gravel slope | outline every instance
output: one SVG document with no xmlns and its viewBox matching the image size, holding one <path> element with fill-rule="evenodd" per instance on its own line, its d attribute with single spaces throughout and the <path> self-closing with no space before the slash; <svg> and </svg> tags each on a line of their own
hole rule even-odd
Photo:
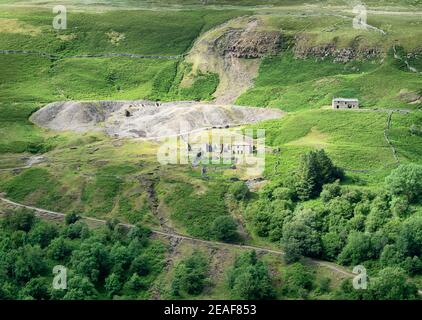
<svg viewBox="0 0 422 320">
<path fill-rule="evenodd" d="M 159 104 L 149 101 L 97 101 L 93 102 L 69 101 L 67 102 L 55 102 L 47 105 L 32 115 L 30 121 L 41 127 L 58 131 L 73 131 L 77 132 L 98 131 L 103 131 L 111 136 L 118 137 L 141 138 L 158 138 L 191 132 L 209 128 L 223 128 L 258 122 L 264 120 L 279 118 L 283 115 L 283 111 L 276 109 L 270 109 L 188 102 L 175 102 Z"/>
</svg>

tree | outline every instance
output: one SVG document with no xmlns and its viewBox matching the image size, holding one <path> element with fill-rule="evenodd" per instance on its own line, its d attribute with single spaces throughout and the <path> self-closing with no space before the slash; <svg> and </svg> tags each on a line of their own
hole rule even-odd
<svg viewBox="0 0 422 320">
<path fill-rule="evenodd" d="M 127 282 L 126 281 L 125 288 L 126 288 L 133 291 L 138 291 L 146 288 L 147 286 L 146 282 L 143 277 L 142 277 L 135 273 L 132 274 L 132 275 Z"/>
<path fill-rule="evenodd" d="M 301 156 L 299 167 L 295 174 L 295 188 L 297 194 L 301 200 L 306 200 L 318 196 L 321 192 L 323 184 L 331 183 L 338 179 L 343 179 L 344 175 L 343 171 L 339 168 L 333 165 L 333 163 L 324 150 L 319 150 L 317 151 L 311 151 Z"/>
<path fill-rule="evenodd" d="M 75 274 L 73 275 L 71 274 L 68 280 L 68 288 L 67 292 L 63 298 L 65 300 L 89 300 L 94 298 L 98 294 L 92 282 L 86 277 L 81 275 Z"/>
<path fill-rule="evenodd" d="M 338 233 L 333 232 L 329 232 L 325 234 L 324 234 L 321 239 L 322 240 L 323 256 L 329 260 L 335 260 L 345 245 L 345 241 L 344 240 Z"/>
<path fill-rule="evenodd" d="M 94 283 L 98 281 L 101 277 L 106 275 L 109 269 L 109 256 L 108 251 L 104 245 L 99 240 L 94 237 L 89 238 L 91 239 L 86 240 L 82 244 L 79 249 L 75 250 L 72 255 L 71 260 L 71 264 L 74 269 L 78 274 L 86 276 Z"/>
<path fill-rule="evenodd" d="M 182 293 L 186 293 L 192 295 L 196 295 L 200 294 L 203 290 L 207 281 L 208 272 L 209 266 L 204 254 L 198 251 L 194 251 L 192 255 L 178 264 L 175 271 L 175 275 L 172 284 L 172 294 L 179 297 Z"/>
<path fill-rule="evenodd" d="M 380 256 L 380 261 L 381 265 L 385 267 L 392 266 L 396 266 L 400 264 L 403 260 L 403 258 L 400 254 L 395 245 L 389 244 L 384 247 L 382 252 Z"/>
<path fill-rule="evenodd" d="M 418 296 L 418 291 L 416 286 L 408 281 L 407 276 L 404 270 L 400 268 L 396 267 L 388 267 L 381 270 L 376 278 L 369 282 L 368 289 L 368 294 L 367 298 L 375 300 L 405 300 L 416 299 Z"/>
<path fill-rule="evenodd" d="M 385 179 L 386 187 L 392 194 L 399 196 L 405 196 L 410 203 L 414 203 L 418 202 L 421 198 L 422 194 L 422 166 L 417 164 L 409 163 L 411 164 L 400 165 L 397 169 L 393 170 L 389 176 Z"/>
<path fill-rule="evenodd" d="M 46 223 L 41 221 L 39 221 L 34 225 L 28 234 L 30 242 L 33 244 L 38 244 L 43 248 L 47 247 L 50 243 L 58 234 L 58 229 L 55 225 Z"/>
<path fill-rule="evenodd" d="M 389 205 L 391 199 L 390 195 L 383 193 L 379 193 L 376 197 L 372 202 L 370 212 L 366 218 L 365 225 L 366 231 L 373 232 L 382 229 L 392 216 Z"/>
<path fill-rule="evenodd" d="M 46 279 L 44 278 L 38 277 L 30 280 L 20 292 L 20 297 L 24 299 L 31 298 L 37 300 L 48 300 L 50 297 Z"/>
<path fill-rule="evenodd" d="M 67 227 L 63 229 L 62 234 L 66 237 L 70 239 L 85 239 L 89 237 L 90 233 L 90 232 L 86 224 L 80 221 L 78 221 L 74 223 L 66 226 Z"/>
<path fill-rule="evenodd" d="M 105 288 L 108 293 L 110 297 L 112 297 L 120 291 L 122 287 L 122 284 L 120 280 L 118 275 L 114 273 L 111 273 L 105 280 Z"/>
<path fill-rule="evenodd" d="M 404 222 L 398 236 L 397 242 L 397 246 L 400 253 L 404 256 L 408 256 L 412 257 L 415 256 L 422 257 L 422 216 L 413 216 Z"/>
<path fill-rule="evenodd" d="M 224 216 L 220 216 L 215 219 L 212 225 L 212 232 L 214 236 L 217 240 L 228 242 L 234 242 L 238 240 L 239 236 L 237 232 L 237 225 L 233 219 L 232 217 L 226 215 Z"/>
<path fill-rule="evenodd" d="M 328 202 L 332 199 L 341 196 L 341 187 L 338 179 L 333 183 L 324 185 L 322 191 L 320 195 L 323 202 Z"/>
<path fill-rule="evenodd" d="M 306 298 L 314 286 L 315 275 L 303 265 L 299 263 L 294 263 L 286 268 L 284 276 L 284 280 L 283 293 L 291 297 L 298 298 Z"/>
<path fill-rule="evenodd" d="M 270 240 L 275 242 L 280 241 L 281 237 L 282 239 L 284 222 L 293 214 L 290 210 L 281 210 L 279 211 L 274 211 L 270 217 L 269 233 L 268 234 Z"/>
<path fill-rule="evenodd" d="M 251 204 L 247 208 L 247 217 L 251 220 L 255 230 L 258 236 L 264 237 L 268 236 L 270 230 L 271 220 L 273 210 L 271 201 L 267 199 L 261 199 Z"/>
<path fill-rule="evenodd" d="M 335 198 L 331 200 L 330 200 L 328 204 L 328 209 L 330 213 L 330 215 L 338 217 L 341 217 L 347 220 L 348 220 L 353 217 L 354 211 L 353 205 L 347 200 L 343 198 Z"/>
<path fill-rule="evenodd" d="M 73 213 L 66 214 L 65 219 L 65 223 L 68 225 L 75 223 L 81 219 L 81 218 L 78 214 L 71 212 Z"/>
<path fill-rule="evenodd" d="M 47 249 L 47 255 L 51 258 L 58 261 L 59 260 L 63 260 L 70 256 L 70 255 L 72 251 L 72 247 L 70 243 L 65 239 L 63 237 L 59 237 L 52 240 Z"/>
<path fill-rule="evenodd" d="M 110 260 L 112 267 L 112 268 L 111 272 L 116 274 L 121 278 L 125 277 L 125 273 L 129 268 L 130 267 L 132 258 L 128 249 L 123 245 L 119 243 L 115 243 L 111 249 L 110 254 Z"/>
<path fill-rule="evenodd" d="M 338 260 L 341 264 L 348 265 L 357 265 L 367 260 L 371 259 L 375 257 L 375 251 L 372 245 L 371 236 L 369 233 L 355 232 L 351 232 L 348 238 L 346 246 L 343 249 L 338 258 Z"/>
<path fill-rule="evenodd" d="M 406 197 L 393 197 L 391 202 L 390 205 L 390 209 L 391 211 L 396 217 L 403 218 L 409 215 L 410 211 L 411 211 L 409 202 Z"/>
<path fill-rule="evenodd" d="M 261 261 L 257 259 L 255 250 L 250 252 L 245 252 L 237 258 L 233 267 L 228 272 L 228 285 L 231 290 L 234 297 L 239 299 L 254 300 L 270 299 L 274 297 L 274 291 L 272 287 L 271 280 L 269 275 L 267 266 Z"/>
<path fill-rule="evenodd" d="M 290 221 L 285 223 L 283 227 L 283 236 L 281 240 L 281 243 L 286 253 L 286 261 L 291 262 L 297 261 L 301 255 L 312 257 L 319 257 L 322 250 L 320 232 L 316 229 L 318 229 L 319 222 L 316 214 L 309 210 L 304 210 L 296 213 L 295 217 Z"/>
<path fill-rule="evenodd" d="M 279 187 L 275 189 L 274 189 L 272 194 L 274 199 L 277 200 L 288 200 L 286 201 L 292 200 L 294 196 L 294 192 L 290 189 L 285 187 Z"/>
<path fill-rule="evenodd" d="M 138 241 L 139 244 L 144 247 L 148 245 L 149 236 L 151 235 L 151 231 L 150 229 L 139 224 L 138 224 L 130 230 L 128 234 L 128 238 L 133 241 L 134 240 Z"/>
<path fill-rule="evenodd" d="M 130 271 L 137 274 L 141 276 L 145 276 L 149 274 L 151 270 L 151 267 L 147 258 L 145 255 L 138 255 L 133 261 L 130 267 Z"/>
<path fill-rule="evenodd" d="M 46 269 L 46 262 L 43 258 L 43 252 L 39 246 L 26 245 L 11 252 L 9 257 L 14 259 L 14 263 L 12 271 L 14 277 L 17 281 L 24 282 L 28 281 L 33 278 L 43 273 Z"/>
<path fill-rule="evenodd" d="M 7 211 L 5 217 L 4 223 L 6 227 L 13 231 L 17 231 L 20 230 L 26 232 L 27 232 L 31 229 L 35 222 L 35 215 L 30 210 L 26 209 L 19 209 L 15 211 Z"/>
<path fill-rule="evenodd" d="M 239 201 L 247 199 L 249 195 L 249 190 L 246 184 L 242 181 L 235 181 L 229 188 L 229 192 L 235 199 Z"/>
</svg>

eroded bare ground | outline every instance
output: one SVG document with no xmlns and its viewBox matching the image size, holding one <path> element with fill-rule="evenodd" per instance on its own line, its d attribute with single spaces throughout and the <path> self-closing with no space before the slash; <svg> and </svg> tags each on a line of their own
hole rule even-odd
<svg viewBox="0 0 422 320">
<path fill-rule="evenodd" d="M 41 127 L 58 131 L 73 131 L 77 132 L 102 131 L 113 137 L 155 139 L 194 132 L 212 128 L 225 128 L 258 122 L 264 120 L 279 118 L 283 115 L 282 111 L 275 109 L 256 108 L 227 105 L 210 104 L 191 102 L 174 102 L 161 104 L 149 101 L 105 101 L 85 102 L 69 101 L 52 103 L 39 110 L 31 116 L 30 120 Z"/>
<path fill-rule="evenodd" d="M 260 65 L 261 57 L 270 54 L 274 54 L 279 50 L 281 42 L 280 34 L 272 30 L 266 30 L 260 18 L 256 17 L 240 17 L 231 20 L 203 34 L 196 42 L 186 58 L 186 62 L 192 63 L 192 71 L 183 80 L 181 84 L 188 86 L 195 74 L 199 71 L 203 73 L 208 72 L 218 73 L 220 80 L 219 86 L 214 94 L 216 98 L 215 103 L 220 104 L 234 103 L 237 97 L 253 86 L 253 80 L 256 76 Z"/>
</svg>

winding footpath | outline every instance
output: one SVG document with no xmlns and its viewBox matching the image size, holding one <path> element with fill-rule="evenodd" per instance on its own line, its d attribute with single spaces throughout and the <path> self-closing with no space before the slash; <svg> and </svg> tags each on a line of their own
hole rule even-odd
<svg viewBox="0 0 422 320">
<path fill-rule="evenodd" d="M 245 249 L 254 250 L 258 252 L 267 253 L 281 256 L 285 255 L 283 251 L 261 247 L 249 245 L 234 244 L 215 241 L 210 241 L 184 235 L 173 232 L 169 232 L 151 229 L 151 232 L 156 235 L 166 238 L 172 238 L 178 240 L 194 243 L 198 243 L 213 247 L 221 247 Z M 34 211 L 39 218 L 47 220 L 54 220 L 63 222 L 66 215 L 64 213 L 48 210 L 26 205 L 12 201 L 3 197 L 0 197 L 0 201 L 12 206 L 20 208 L 25 208 Z M 306 258 L 306 261 L 315 265 L 326 268 L 338 274 L 342 277 L 353 277 L 356 275 L 342 267 L 330 262 L 314 259 Z M 102 225 L 106 224 L 106 220 L 89 217 L 82 217 L 82 219 L 89 223 L 96 225 Z M 121 226 L 128 228 L 134 228 L 133 224 L 120 223 Z"/>
</svg>

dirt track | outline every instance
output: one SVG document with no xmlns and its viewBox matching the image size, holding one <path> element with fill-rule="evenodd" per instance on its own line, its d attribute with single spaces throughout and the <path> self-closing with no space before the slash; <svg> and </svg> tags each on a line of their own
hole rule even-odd
<svg viewBox="0 0 422 320">
<path fill-rule="evenodd" d="M 215 241 L 210 241 L 192 237 L 175 233 L 171 233 L 158 230 L 152 230 L 152 233 L 160 237 L 177 239 L 194 243 L 200 243 L 212 247 L 229 247 L 234 248 L 255 250 L 255 251 L 283 256 L 284 252 L 280 250 L 276 250 L 257 246 L 247 245 L 233 244 Z M 65 217 L 64 213 L 33 207 L 12 201 L 3 197 L 0 197 L 0 201 L 1 201 L 14 207 L 30 209 L 34 211 L 39 218 L 61 222 L 63 222 Z M 342 267 L 330 262 L 307 258 L 306 261 L 312 264 L 326 268 L 338 274 L 343 277 L 353 277 L 354 274 Z M 107 221 L 89 217 L 83 217 L 83 220 L 87 222 L 90 225 L 104 225 Z M 119 225 L 121 225 L 127 228 L 131 228 L 135 225 L 122 223 Z"/>
</svg>

